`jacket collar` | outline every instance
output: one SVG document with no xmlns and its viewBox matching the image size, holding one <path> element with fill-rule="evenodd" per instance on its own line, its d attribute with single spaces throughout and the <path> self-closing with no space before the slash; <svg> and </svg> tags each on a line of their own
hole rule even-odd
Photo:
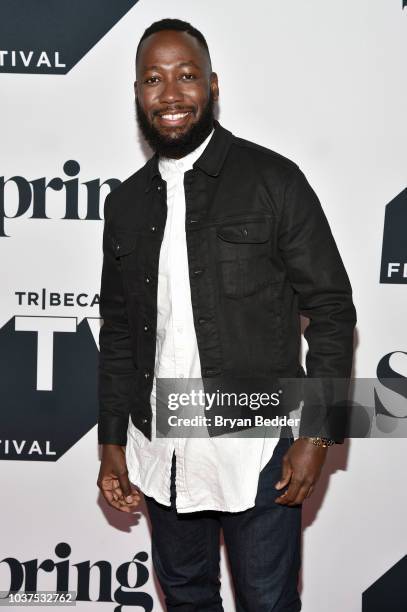
<svg viewBox="0 0 407 612">
<path fill-rule="evenodd" d="M 193 167 L 197 167 L 210 176 L 215 177 L 219 175 L 233 138 L 233 134 L 228 130 L 221 126 L 217 120 L 214 120 L 214 132 L 208 144 L 199 158 L 194 162 Z M 159 155 L 156 153 L 147 161 L 146 168 L 147 174 L 145 192 L 151 189 L 152 183 L 155 177 L 160 175 L 158 164 Z"/>
</svg>

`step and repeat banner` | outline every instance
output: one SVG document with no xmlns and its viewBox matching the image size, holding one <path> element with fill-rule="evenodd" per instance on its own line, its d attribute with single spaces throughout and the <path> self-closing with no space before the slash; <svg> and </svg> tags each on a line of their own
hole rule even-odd
<svg viewBox="0 0 407 612">
<path fill-rule="evenodd" d="M 237 1 L 86 0 L 0 0 L 0 516 L 0 591 L 69 589 L 77 592 L 77 610 L 164 610 L 162 595 L 151 565 L 149 521 L 143 503 L 135 514 L 125 516 L 107 506 L 95 486 L 100 463 L 96 432 L 100 273 L 102 260 L 103 203 L 107 194 L 143 164 L 151 154 L 139 134 L 135 119 L 133 86 L 135 53 L 139 37 L 152 22 L 169 16 L 189 21 L 206 36 L 220 84 L 219 121 L 233 133 L 275 150 L 298 163 L 321 199 L 351 280 L 358 317 L 354 377 L 378 378 L 370 401 L 386 417 L 375 436 L 364 434 L 330 450 L 315 492 L 303 505 L 303 559 L 300 586 L 304 612 L 398 612 L 407 609 L 407 496 L 405 484 L 406 439 L 390 435 L 407 424 L 407 399 L 386 386 L 386 377 L 407 378 L 407 128 L 407 8 L 402 0 L 271 0 Z M 235 610 L 226 551 L 222 542 L 221 577 L 225 612 Z"/>
</svg>

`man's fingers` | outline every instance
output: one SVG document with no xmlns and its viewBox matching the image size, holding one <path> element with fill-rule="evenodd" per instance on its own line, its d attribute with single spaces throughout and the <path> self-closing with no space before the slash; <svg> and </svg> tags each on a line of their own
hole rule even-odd
<svg viewBox="0 0 407 612">
<path fill-rule="evenodd" d="M 287 486 L 290 481 L 293 471 L 288 460 L 285 458 L 283 458 L 282 469 L 281 477 L 279 481 L 274 485 L 276 489 L 280 489 L 286 486 Z"/>
<path fill-rule="evenodd" d="M 108 504 L 118 510 L 122 511 L 123 512 L 131 512 L 133 506 L 129 504 L 128 504 L 123 500 L 119 500 L 117 501 L 113 500 Z"/>
<path fill-rule="evenodd" d="M 286 505 L 292 506 L 302 504 L 306 497 L 309 489 L 309 485 L 303 484 L 300 489 L 297 495 L 293 500 L 289 500 Z"/>
<path fill-rule="evenodd" d="M 101 486 L 101 491 L 104 498 L 106 500 L 108 504 L 114 507 L 118 507 L 116 505 L 118 502 L 115 498 L 113 493 L 111 489 L 106 489 L 102 487 Z"/>
<path fill-rule="evenodd" d="M 118 489 L 113 490 L 115 491 L 114 493 L 112 489 L 101 489 L 104 498 L 108 504 L 114 508 L 122 511 L 129 512 L 138 505 L 140 500 L 140 496 L 138 492 L 134 492 L 131 497 L 131 503 L 126 502 L 126 501 L 121 494 L 120 498 L 117 493 Z"/>
<path fill-rule="evenodd" d="M 278 497 L 275 501 L 284 505 L 294 506 L 303 503 L 304 499 L 310 495 L 313 489 L 313 485 L 310 485 L 302 481 L 291 481 L 291 482 L 286 492 L 282 495 Z"/>
<path fill-rule="evenodd" d="M 310 497 L 314 489 L 314 485 L 311 485 L 306 496 L 307 498 Z"/>
<path fill-rule="evenodd" d="M 123 474 L 120 474 L 118 477 L 121 491 L 126 501 L 126 502 L 131 503 L 133 500 L 131 486 L 128 477 L 127 473 Z"/>
<path fill-rule="evenodd" d="M 116 501 L 118 501 L 121 496 L 122 498 L 122 492 L 120 486 L 119 480 L 115 478 L 113 478 L 112 481 L 112 491 L 113 499 Z"/>
<path fill-rule="evenodd" d="M 284 494 L 280 496 L 274 500 L 278 503 L 288 504 L 294 500 L 297 496 L 301 486 L 301 481 L 295 480 L 297 479 L 292 478 L 288 487 Z"/>
<path fill-rule="evenodd" d="M 125 496 L 120 486 L 115 489 L 115 493 L 112 495 L 116 495 L 116 500 L 123 504 L 127 506 L 134 507 L 138 505 L 141 497 L 139 492 L 137 489 L 131 490 L 129 495 Z"/>
<path fill-rule="evenodd" d="M 140 495 L 138 491 L 132 491 L 130 483 L 127 477 L 127 482 L 130 489 L 130 493 L 127 497 L 128 501 L 126 501 L 120 482 L 120 477 L 117 478 L 109 476 L 102 479 L 98 484 L 104 498 L 108 504 L 116 509 L 124 511 L 130 511 L 139 504 L 140 499 Z"/>
<path fill-rule="evenodd" d="M 121 499 L 123 499 L 127 506 L 131 508 L 137 506 L 140 500 L 140 492 L 137 490 L 133 490 L 130 481 L 129 481 L 127 473 L 119 475 L 120 489 L 116 489 L 120 491 Z"/>
</svg>

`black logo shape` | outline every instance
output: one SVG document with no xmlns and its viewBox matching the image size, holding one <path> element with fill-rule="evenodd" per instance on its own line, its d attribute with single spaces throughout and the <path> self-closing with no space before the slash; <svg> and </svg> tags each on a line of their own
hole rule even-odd
<svg viewBox="0 0 407 612">
<path fill-rule="evenodd" d="M 381 612 L 385 611 L 398 612 L 405 612 L 407 599 L 407 583 L 406 579 L 407 573 L 407 554 L 394 565 L 369 587 L 362 593 L 362 612 Z"/>
<path fill-rule="evenodd" d="M 386 205 L 382 251 L 380 279 L 380 283 L 400 284 L 407 283 L 407 234 L 406 230 L 407 224 L 407 189 L 405 189 L 395 198 Z"/>
<path fill-rule="evenodd" d="M 138 0 L 72 0 L 43 0 L 36 2 L 29 0 L 2 0 L 0 14 L 0 72 L 13 73 L 64 74 L 69 72 L 108 31 L 136 4 Z"/>
<path fill-rule="evenodd" d="M 69 584 L 76 595 L 76 601 L 113 602 L 119 604 L 113 608 L 113 612 L 122 612 L 124 606 L 135 606 L 145 612 L 152 612 L 154 603 L 153 598 L 149 593 L 138 590 L 149 582 L 150 574 L 149 569 L 145 565 L 148 559 L 148 552 L 140 551 L 132 555 L 132 560 L 123 562 L 115 569 L 109 561 L 105 559 L 94 561 L 87 560 L 77 563 L 72 563 L 68 558 L 72 551 L 71 546 L 66 542 L 60 542 L 54 547 L 57 562 L 50 558 L 43 560 L 35 559 L 31 562 L 22 562 L 12 556 L 0 560 L 0 564 L 8 565 L 10 578 L 8 590 L 0 592 L 0 601 L 7 599 L 10 593 L 35 592 L 42 589 L 42 573 L 54 573 L 54 587 L 56 591 L 61 593 L 69 591 Z M 91 571 L 94 566 L 99 567 L 98 580 L 93 576 Z M 116 589 L 112 577 L 116 578 L 118 585 Z M 38 567 L 44 571 L 38 573 Z"/>
<path fill-rule="evenodd" d="M 78 325 L 75 317 L 13 317 L 0 331 L 0 395 L 1 399 L 0 422 L 0 459 L 18 460 L 56 461 L 96 424 L 98 407 L 97 396 L 97 374 L 98 350 L 88 322 L 84 320 Z"/>
<path fill-rule="evenodd" d="M 101 220 L 101 203 L 102 199 L 101 190 L 104 186 L 108 186 L 112 191 L 122 182 L 115 178 L 102 179 L 96 178 L 86 181 L 81 181 L 78 175 L 81 169 L 79 162 L 74 159 L 69 159 L 63 165 L 63 171 L 66 176 L 49 178 L 45 176 L 35 178 L 30 180 L 18 175 L 7 178 L 0 175 L 0 237 L 8 236 L 5 230 L 6 219 L 13 219 L 26 215 L 33 219 L 49 219 L 53 217 L 52 192 L 59 192 L 62 199 L 65 213 L 63 219 L 74 220 Z M 7 204 L 8 196 L 7 190 L 11 188 L 11 192 L 17 190 L 17 206 L 10 215 Z"/>
</svg>

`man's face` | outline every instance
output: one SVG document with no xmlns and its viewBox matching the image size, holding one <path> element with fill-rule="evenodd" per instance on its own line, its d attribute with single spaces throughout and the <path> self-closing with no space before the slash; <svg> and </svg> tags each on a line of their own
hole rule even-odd
<svg viewBox="0 0 407 612">
<path fill-rule="evenodd" d="M 210 132 L 213 126 L 213 102 L 218 99 L 218 90 L 217 75 L 212 72 L 208 55 L 197 40 L 187 33 L 170 30 L 165 30 L 151 35 L 141 43 L 136 68 L 137 79 L 135 83 L 137 118 L 144 135 L 154 150 L 161 154 L 171 157 L 181 157 L 198 146 Z"/>
</svg>

